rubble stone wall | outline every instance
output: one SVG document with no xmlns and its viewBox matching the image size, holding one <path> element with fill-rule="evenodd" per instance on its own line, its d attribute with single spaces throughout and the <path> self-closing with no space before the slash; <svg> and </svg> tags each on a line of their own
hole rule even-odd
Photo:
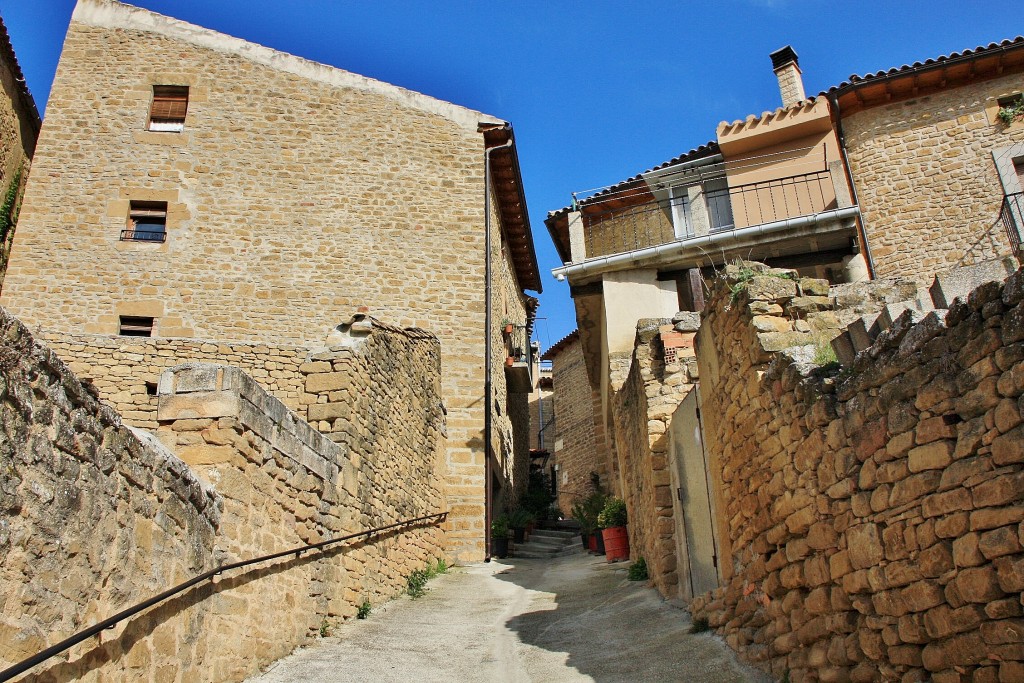
<svg viewBox="0 0 1024 683">
<path fill-rule="evenodd" d="M 0 348 L 2 384 L 3 516 L 0 520 L 0 590 L 7 596 L 0 631 L 5 645 L 0 664 L 11 664 L 126 607 L 218 565 L 280 551 L 444 510 L 439 354 L 436 338 L 378 329 L 359 349 L 336 352 L 339 359 L 349 356 L 345 372 L 363 395 L 346 428 L 325 437 L 238 369 L 213 365 L 182 365 L 161 376 L 157 435 L 128 429 L 49 349 L 35 343 L 27 329 L 4 312 L 0 319 L 4 343 Z M 240 680 L 355 613 L 364 599 L 374 605 L 403 591 L 408 573 L 444 555 L 445 532 L 430 520 L 373 536 L 364 541 L 227 572 L 84 643 L 26 675 L 44 680 Z M 400 367 L 393 381 L 380 381 L 382 366 Z"/>
<path fill-rule="evenodd" d="M 614 392 L 612 406 L 616 450 L 621 478 L 621 494 L 627 505 L 629 539 L 632 559 L 644 558 L 654 584 L 665 597 L 675 597 L 678 592 L 678 580 L 672 490 L 668 456 L 670 439 L 668 425 L 676 408 L 694 386 L 697 368 L 693 367 L 693 334 L 674 332 L 672 320 L 645 319 L 640 321 L 628 373 L 624 381 L 613 377 Z M 682 346 L 684 335 L 689 345 Z M 666 347 L 672 350 L 666 359 Z"/>
<path fill-rule="evenodd" d="M 932 312 L 916 324 L 908 311 L 848 368 L 821 367 L 817 341 L 845 311 L 829 311 L 833 297 L 800 295 L 803 283 L 769 270 L 751 278 L 733 272 L 715 285 L 697 340 L 701 371 L 702 410 L 718 509 L 723 587 L 692 601 L 694 617 L 704 617 L 747 659 L 791 681 L 1003 681 L 1024 679 L 1024 504 L 1024 270 L 1005 281 L 985 284 L 945 312 Z"/>
<path fill-rule="evenodd" d="M 910 276 L 928 285 L 933 273 L 1010 252 L 1009 242 L 998 219 L 1004 191 L 993 154 L 1024 139 L 1024 124 L 1005 125 L 996 118 L 998 98 L 1021 92 L 1021 76 L 1011 75 L 859 111 L 842 119 L 850 166 L 878 277 Z"/>
</svg>

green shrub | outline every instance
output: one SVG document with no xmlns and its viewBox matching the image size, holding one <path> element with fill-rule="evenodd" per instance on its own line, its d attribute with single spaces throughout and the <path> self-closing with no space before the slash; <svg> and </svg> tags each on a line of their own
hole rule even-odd
<svg viewBox="0 0 1024 683">
<path fill-rule="evenodd" d="M 631 581 L 646 581 L 649 577 L 648 569 L 644 557 L 640 557 L 630 565 L 628 572 L 628 579 Z"/>
<path fill-rule="evenodd" d="M 421 597 L 426 593 L 426 585 L 430 577 L 430 572 L 426 569 L 419 569 L 412 572 L 407 580 L 407 594 L 414 599 Z"/>
<path fill-rule="evenodd" d="M 624 526 L 627 524 L 627 513 L 625 501 L 614 497 L 608 499 L 605 503 L 604 508 L 598 516 L 597 522 L 599 527 L 603 529 Z"/>
<path fill-rule="evenodd" d="M 501 515 L 492 520 L 491 527 L 492 538 L 507 538 L 510 533 L 510 521 L 508 515 Z"/>
<path fill-rule="evenodd" d="M 368 599 L 364 599 L 363 603 L 357 608 L 357 613 L 356 615 L 357 619 L 366 619 L 370 614 L 372 609 L 371 604 Z"/>
</svg>

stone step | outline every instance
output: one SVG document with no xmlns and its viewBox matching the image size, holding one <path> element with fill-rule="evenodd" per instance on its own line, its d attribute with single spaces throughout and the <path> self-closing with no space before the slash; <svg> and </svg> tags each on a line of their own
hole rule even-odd
<svg viewBox="0 0 1024 683">
<path fill-rule="evenodd" d="M 578 532 L 566 531 L 560 531 L 540 529 L 535 529 L 530 535 L 531 539 L 547 539 L 570 540 L 579 536 Z"/>
</svg>

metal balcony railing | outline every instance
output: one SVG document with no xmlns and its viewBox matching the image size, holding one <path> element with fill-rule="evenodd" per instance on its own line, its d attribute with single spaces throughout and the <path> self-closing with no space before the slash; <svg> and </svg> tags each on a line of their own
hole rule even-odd
<svg viewBox="0 0 1024 683">
<path fill-rule="evenodd" d="M 746 227 L 818 213 L 837 206 L 830 171 L 822 170 L 809 173 L 703 192 L 711 233 L 732 229 L 736 226 Z M 684 193 L 669 199 L 654 201 L 624 209 L 613 209 L 597 214 L 585 214 L 586 253 L 588 258 L 627 252 L 694 237 L 693 225 L 679 219 L 685 214 L 693 212 Z"/>
<path fill-rule="evenodd" d="M 166 231 L 144 231 L 129 229 L 121 230 L 120 241 L 137 241 L 159 243 L 165 242 L 166 238 Z"/>
<path fill-rule="evenodd" d="M 1024 192 L 1005 194 L 1000 213 L 1000 218 L 1014 254 L 1018 254 L 1021 250 L 1021 244 L 1024 237 Z"/>
</svg>

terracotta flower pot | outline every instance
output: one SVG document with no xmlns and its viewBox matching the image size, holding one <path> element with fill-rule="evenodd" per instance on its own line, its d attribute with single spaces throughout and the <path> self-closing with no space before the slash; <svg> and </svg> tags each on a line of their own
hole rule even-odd
<svg viewBox="0 0 1024 683">
<path fill-rule="evenodd" d="M 619 560 L 629 560 L 629 548 L 628 535 L 626 526 L 620 526 L 604 529 L 602 533 L 604 540 L 606 558 L 608 562 L 613 562 Z"/>
</svg>

